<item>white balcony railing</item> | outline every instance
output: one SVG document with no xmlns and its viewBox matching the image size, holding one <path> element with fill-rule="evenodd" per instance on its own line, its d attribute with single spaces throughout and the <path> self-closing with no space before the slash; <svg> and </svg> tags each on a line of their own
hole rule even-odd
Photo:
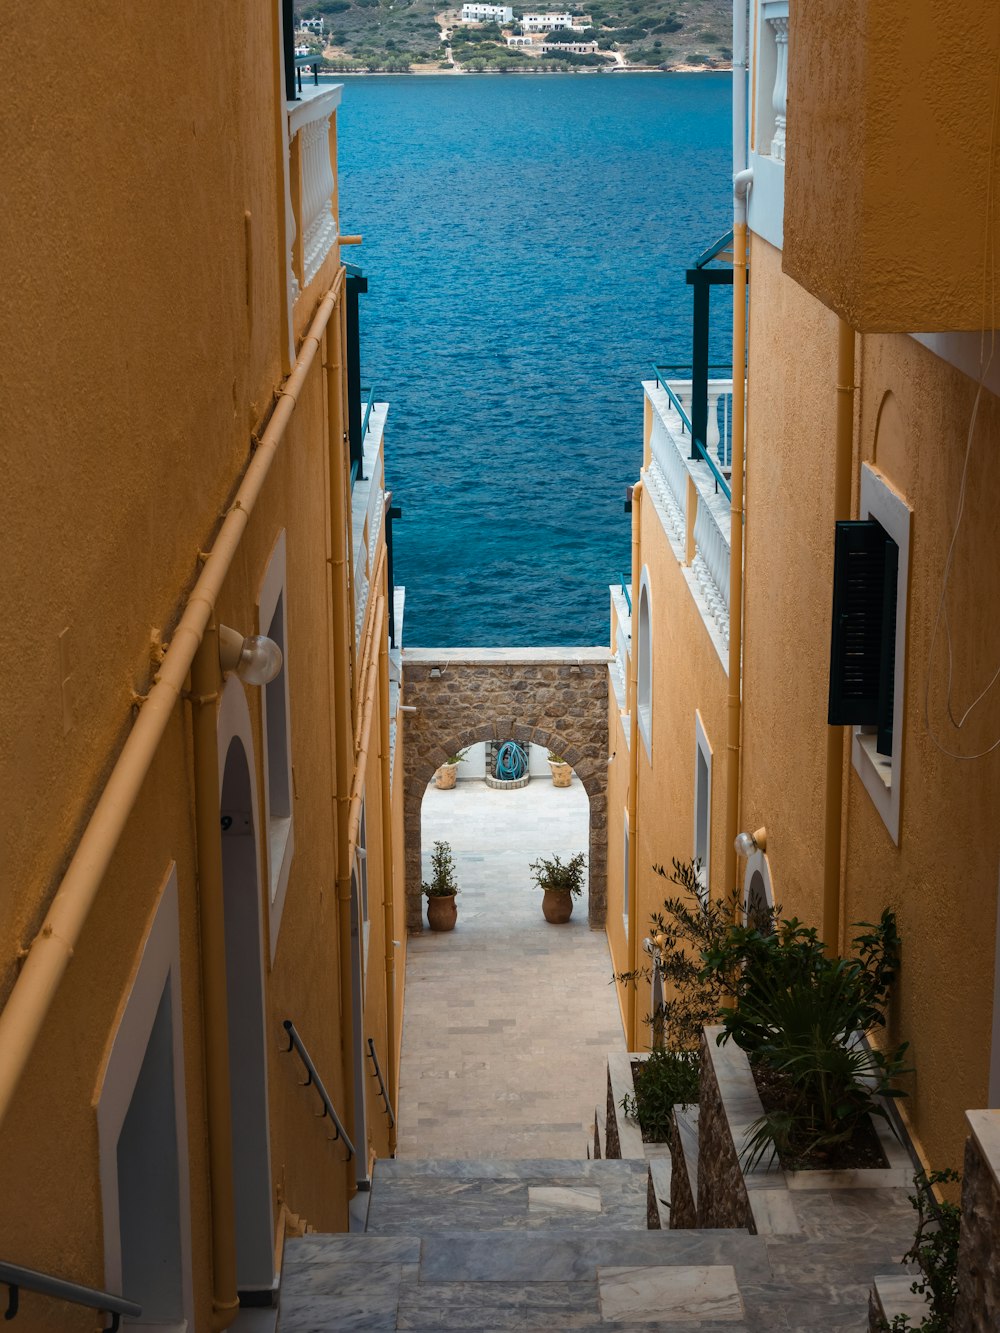
<svg viewBox="0 0 1000 1333">
<path fill-rule="evenodd" d="M 308 285 L 318 273 L 323 262 L 336 244 L 339 229 L 334 207 L 336 192 L 336 166 L 332 148 L 331 122 L 341 97 L 341 86 L 337 85 L 316 93 L 290 105 L 288 113 L 290 156 L 290 184 L 293 219 L 291 246 L 292 269 L 295 281 L 300 290 Z"/>
<path fill-rule="evenodd" d="M 691 381 L 669 381 L 669 392 L 661 382 L 643 385 L 653 410 L 649 460 L 645 474 L 655 506 L 679 560 L 690 569 L 701 596 L 702 610 L 721 647 L 728 650 L 730 586 L 729 498 L 721 488 L 719 479 L 728 473 L 731 380 L 710 381 L 708 450 L 716 466 L 714 470 L 702 456 L 691 457 L 690 415 Z"/>
</svg>

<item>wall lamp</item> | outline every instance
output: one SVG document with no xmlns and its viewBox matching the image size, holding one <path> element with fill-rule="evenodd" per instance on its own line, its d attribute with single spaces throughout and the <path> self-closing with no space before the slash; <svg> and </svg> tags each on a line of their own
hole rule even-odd
<svg viewBox="0 0 1000 1333">
<path fill-rule="evenodd" d="M 220 665 L 224 675 L 234 671 L 245 684 L 265 685 L 271 682 L 280 672 L 283 660 L 281 650 L 273 640 L 263 635 L 245 636 L 221 623 L 218 628 L 219 655 Z"/>
<path fill-rule="evenodd" d="M 766 827 L 760 827 L 752 833 L 746 832 L 739 833 L 734 840 L 735 851 L 741 856 L 748 857 L 758 850 L 762 852 L 766 850 Z"/>
</svg>

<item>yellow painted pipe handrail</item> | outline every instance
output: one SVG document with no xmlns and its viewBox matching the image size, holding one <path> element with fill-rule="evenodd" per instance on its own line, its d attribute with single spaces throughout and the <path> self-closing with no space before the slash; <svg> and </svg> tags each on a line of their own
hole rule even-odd
<svg viewBox="0 0 1000 1333">
<path fill-rule="evenodd" d="M 629 860 L 628 865 L 628 945 L 629 971 L 634 973 L 638 967 L 637 927 L 638 795 L 639 750 L 640 742 L 637 695 L 638 675 L 640 585 L 641 581 L 641 504 L 644 488 L 641 480 L 633 485 L 632 496 L 633 529 L 632 534 L 632 593 L 631 650 L 629 664 L 628 697 L 630 716 L 628 811 Z M 637 1050 L 637 982 L 632 981 L 627 987 L 626 1038 L 629 1052 Z"/>
<path fill-rule="evenodd" d="M 19 975 L 0 1017 L 0 1124 L 4 1120 L 25 1067 L 145 779 L 150 770 L 248 522 L 279 447 L 329 318 L 338 301 L 343 279 L 342 269 L 320 304 L 302 343 L 294 368 L 280 391 L 277 403 L 187 602 L 149 693 L 139 711 L 39 931 L 29 949 Z"/>
</svg>

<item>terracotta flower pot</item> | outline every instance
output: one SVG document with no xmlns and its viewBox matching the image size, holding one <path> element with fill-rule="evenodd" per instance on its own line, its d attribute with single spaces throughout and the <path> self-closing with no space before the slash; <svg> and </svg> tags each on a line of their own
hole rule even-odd
<svg viewBox="0 0 1000 1333">
<path fill-rule="evenodd" d="M 457 919 L 456 895 L 435 895 L 427 897 L 427 916 L 430 929 L 436 931 L 450 931 L 454 929 Z"/>
<path fill-rule="evenodd" d="M 457 764 L 444 764 L 437 770 L 436 777 L 436 784 L 439 789 L 447 790 L 455 788 L 457 776 Z"/>
<path fill-rule="evenodd" d="M 569 921 L 573 910 L 573 896 L 569 890 L 544 888 L 542 908 L 545 920 L 553 924 L 563 924 Z"/>
<path fill-rule="evenodd" d="M 554 787 L 570 787 L 572 778 L 572 767 L 568 763 L 562 762 L 549 761 Z"/>
</svg>

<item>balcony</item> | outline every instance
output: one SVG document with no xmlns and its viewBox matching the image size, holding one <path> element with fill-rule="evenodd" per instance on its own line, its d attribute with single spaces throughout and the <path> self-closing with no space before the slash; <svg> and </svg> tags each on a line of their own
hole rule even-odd
<svg viewBox="0 0 1000 1333">
<path fill-rule="evenodd" d="M 335 113 L 341 99 L 342 86 L 304 86 L 300 100 L 288 104 L 289 179 L 290 200 L 289 229 L 293 299 L 314 280 L 327 257 L 336 246 L 339 229 L 335 208 L 336 192 L 336 134 Z"/>
<path fill-rule="evenodd" d="M 627 741 L 629 736 L 628 695 L 628 681 L 632 638 L 631 621 L 632 617 L 631 586 L 623 573 L 620 584 L 610 586 L 611 612 L 611 644 L 612 656 L 608 666 L 610 681 L 622 719 Z"/>
<path fill-rule="evenodd" d="M 353 550 L 352 555 L 355 598 L 355 630 L 356 650 L 360 648 L 379 542 L 385 523 L 386 496 L 384 477 L 383 439 L 389 404 L 374 402 L 374 391 L 370 389 L 364 418 L 363 459 L 356 475 L 352 469 L 352 488 L 351 495 Z"/>
<path fill-rule="evenodd" d="M 727 662 L 729 635 L 730 485 L 731 454 L 732 378 L 709 380 L 707 439 L 704 446 L 691 435 L 691 379 L 668 377 L 668 368 L 657 367 L 655 380 L 643 383 L 648 406 L 644 482 L 679 563 L 688 571 L 691 589 L 722 661 Z"/>
</svg>

